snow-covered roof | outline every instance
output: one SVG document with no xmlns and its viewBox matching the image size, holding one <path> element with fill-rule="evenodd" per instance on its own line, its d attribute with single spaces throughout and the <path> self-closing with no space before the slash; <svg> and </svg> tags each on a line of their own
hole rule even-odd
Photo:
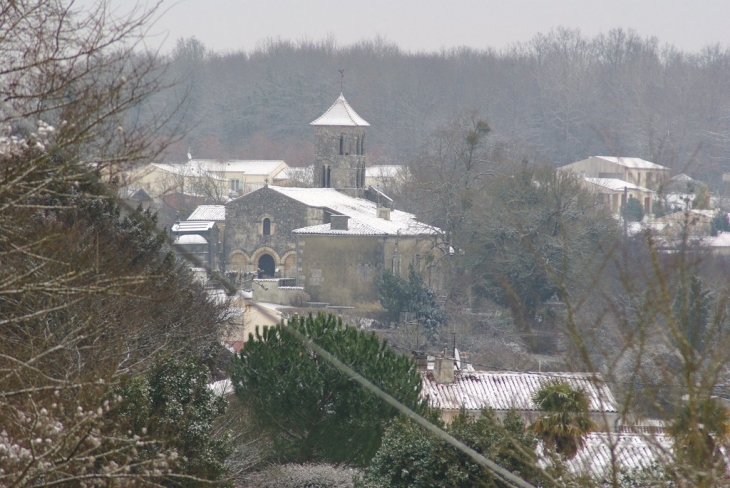
<svg viewBox="0 0 730 488">
<path fill-rule="evenodd" d="M 186 220 L 188 221 L 225 221 L 225 205 L 199 205 Z"/>
<path fill-rule="evenodd" d="M 625 189 L 653 193 L 655 191 L 615 178 L 596 178 L 586 177 L 585 180 L 591 183 L 613 191 L 622 191 Z"/>
<path fill-rule="evenodd" d="M 174 233 L 188 232 L 192 233 L 199 232 L 205 232 L 211 230 L 216 223 L 213 221 L 183 221 L 174 223 L 171 230 Z"/>
<path fill-rule="evenodd" d="M 429 405 L 444 410 L 457 410 L 463 407 L 469 410 L 480 410 L 485 407 L 503 411 L 512 409 L 524 411 L 534 411 L 538 410 L 532 398 L 544 384 L 554 379 L 559 379 L 568 383 L 571 387 L 583 389 L 588 397 L 590 412 L 617 413 L 616 402 L 611 392 L 605 384 L 600 381 L 600 376 L 587 373 L 548 373 L 476 371 L 455 374 L 453 383 L 438 383 L 431 372 L 422 372 L 422 395 L 428 398 Z"/>
<path fill-rule="evenodd" d="M 315 207 L 325 209 L 337 215 L 349 215 L 349 231 L 330 230 L 330 224 L 324 224 L 296 229 L 292 233 L 299 234 L 363 235 L 434 235 L 442 233 L 439 229 L 417 221 L 413 214 L 397 210 L 390 210 L 390 221 L 377 217 L 377 204 L 365 199 L 351 197 L 332 188 L 297 188 L 270 186 L 268 188 L 311 207 Z"/>
<path fill-rule="evenodd" d="M 248 175 L 268 175 L 285 163 L 283 160 L 220 160 L 198 159 L 194 159 L 187 162 L 185 166 L 191 166 L 199 168 L 205 172 L 225 172 L 244 173 Z"/>
<path fill-rule="evenodd" d="M 208 244 L 208 242 L 203 236 L 196 234 L 187 234 L 177 237 L 173 244 L 185 245 L 200 244 Z"/>
<path fill-rule="evenodd" d="M 318 118 L 309 124 L 311 125 L 318 126 L 361 126 L 366 127 L 371 125 L 356 113 L 345 99 L 343 94 L 340 95 L 333 105 Z"/>
<path fill-rule="evenodd" d="M 671 455 L 672 441 L 671 436 L 659 434 L 649 435 L 630 433 L 591 433 L 584 437 L 584 445 L 574 458 L 564 460 L 567 468 L 571 473 L 589 475 L 599 479 L 609 476 L 613 467 L 617 470 L 630 471 L 650 468 L 654 463 L 660 463 Z"/>
<path fill-rule="evenodd" d="M 680 182 L 691 182 L 696 181 L 685 173 L 680 173 L 670 178 L 671 181 Z"/>
<path fill-rule="evenodd" d="M 668 170 L 669 168 L 635 157 L 623 157 L 601 156 L 594 156 L 597 158 L 611 162 L 627 168 L 636 169 L 645 169 Z"/>
<path fill-rule="evenodd" d="M 152 163 L 151 166 L 168 173 L 185 177 L 190 177 L 197 178 L 204 177 L 219 181 L 227 181 L 224 177 L 214 174 L 212 174 L 204 168 L 197 165 L 187 163 L 183 164 Z"/>
<path fill-rule="evenodd" d="M 225 160 L 203 159 L 193 159 L 181 164 L 153 163 L 152 166 L 164 171 L 174 174 L 191 177 L 206 177 L 222 181 L 227 179 L 219 174 L 221 173 L 243 173 L 249 175 L 268 175 L 287 163 L 282 160 Z"/>
</svg>

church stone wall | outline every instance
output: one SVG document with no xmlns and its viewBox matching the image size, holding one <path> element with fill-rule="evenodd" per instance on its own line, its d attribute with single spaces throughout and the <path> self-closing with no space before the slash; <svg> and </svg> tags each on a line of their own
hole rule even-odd
<svg viewBox="0 0 730 488">
<path fill-rule="evenodd" d="M 323 302 L 339 306 L 354 306 L 358 304 L 377 302 L 378 298 L 376 285 L 382 273 L 383 257 L 383 238 L 369 236 L 299 235 L 298 239 L 300 261 L 299 268 L 298 285 L 303 286 L 313 302 Z"/>
<path fill-rule="evenodd" d="M 293 276 L 297 273 L 289 256 L 297 249 L 291 231 L 300 227 L 325 223 L 322 209 L 310 208 L 300 202 L 289 198 L 267 187 L 264 187 L 228 203 L 226 207 L 226 222 L 224 238 L 224 253 L 227 270 L 256 271 L 258 259 L 264 253 L 272 255 L 276 263 L 277 268 L 282 269 L 291 264 L 292 269 L 282 273 L 282 276 Z M 270 235 L 264 235 L 263 221 L 267 217 L 270 221 Z"/>
</svg>

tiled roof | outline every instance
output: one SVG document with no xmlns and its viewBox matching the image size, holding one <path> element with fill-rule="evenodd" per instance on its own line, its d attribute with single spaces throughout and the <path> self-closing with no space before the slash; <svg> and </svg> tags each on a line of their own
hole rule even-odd
<svg viewBox="0 0 730 488">
<path fill-rule="evenodd" d="M 363 235 L 436 235 L 442 233 L 439 229 L 417 221 L 413 214 L 391 209 L 389 221 L 377 217 L 377 205 L 369 200 L 351 197 L 332 188 L 300 188 L 269 186 L 268 188 L 300 202 L 308 206 L 326 209 L 336 214 L 349 216 L 349 230 L 345 231 L 330 230 L 330 224 L 325 224 L 295 229 L 292 233 L 299 234 Z"/>
<path fill-rule="evenodd" d="M 623 157 L 601 156 L 594 156 L 597 158 L 611 162 L 627 168 L 636 169 L 669 169 L 669 168 L 635 157 Z"/>
<path fill-rule="evenodd" d="M 322 115 L 310 124 L 316 126 L 367 126 L 371 125 L 367 122 L 354 111 L 341 93 L 333 105 Z"/>
<path fill-rule="evenodd" d="M 199 205 L 186 220 L 189 221 L 225 221 L 225 205 Z"/>
<path fill-rule="evenodd" d="M 598 178 L 586 177 L 585 180 L 591 183 L 613 191 L 623 191 L 625 187 L 628 190 L 633 190 L 645 192 L 654 193 L 654 191 L 616 178 Z"/>
<path fill-rule="evenodd" d="M 637 469 L 647 469 L 657 462 L 661 462 L 671 455 L 672 439 L 668 435 L 656 434 L 652 435 L 619 433 L 591 433 L 584 438 L 585 443 L 574 458 L 564 461 L 569 471 L 575 474 L 591 475 L 599 480 L 609 476 L 613 467 L 619 470 L 631 471 Z"/>
<path fill-rule="evenodd" d="M 422 372 L 422 396 L 427 397 L 430 406 L 446 410 L 465 408 L 469 410 L 479 410 L 487 407 L 496 410 L 509 410 L 536 411 L 537 407 L 531 398 L 547 382 L 556 378 L 563 380 L 575 388 L 583 388 L 588 398 L 590 412 L 617 413 L 615 399 L 606 384 L 594 382 L 594 375 L 587 373 L 532 373 L 481 371 L 456 373 L 452 383 L 436 383 L 432 372 Z"/>
</svg>

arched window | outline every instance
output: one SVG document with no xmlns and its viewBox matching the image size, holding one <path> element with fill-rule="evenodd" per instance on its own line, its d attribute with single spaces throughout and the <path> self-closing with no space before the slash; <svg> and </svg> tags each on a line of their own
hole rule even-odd
<svg viewBox="0 0 730 488">
<path fill-rule="evenodd" d="M 361 143 L 360 136 L 357 137 L 356 146 L 356 154 L 359 155 L 361 154 Z"/>
<path fill-rule="evenodd" d="M 331 169 L 328 165 L 326 175 L 326 186 L 327 188 L 331 187 Z"/>
<path fill-rule="evenodd" d="M 271 235 L 271 222 L 269 218 L 265 218 L 263 221 L 263 235 Z"/>
<path fill-rule="evenodd" d="M 342 135 L 340 136 L 339 145 L 339 154 L 342 155 L 343 155 L 344 151 L 344 135 Z"/>
<path fill-rule="evenodd" d="M 321 187 L 323 187 L 323 188 L 327 186 L 326 175 L 326 168 L 323 164 L 322 168 Z"/>
<path fill-rule="evenodd" d="M 364 145 L 365 135 L 362 135 L 360 142 L 360 155 L 364 155 Z"/>
</svg>

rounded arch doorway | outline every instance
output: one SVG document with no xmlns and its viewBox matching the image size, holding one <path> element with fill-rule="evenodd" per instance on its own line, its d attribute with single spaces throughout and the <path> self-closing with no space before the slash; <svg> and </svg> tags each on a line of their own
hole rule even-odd
<svg viewBox="0 0 730 488">
<path fill-rule="evenodd" d="M 275 263 L 274 259 L 271 255 L 267 254 L 263 254 L 258 261 L 258 279 L 269 278 L 273 278 L 275 274 Z"/>
</svg>

